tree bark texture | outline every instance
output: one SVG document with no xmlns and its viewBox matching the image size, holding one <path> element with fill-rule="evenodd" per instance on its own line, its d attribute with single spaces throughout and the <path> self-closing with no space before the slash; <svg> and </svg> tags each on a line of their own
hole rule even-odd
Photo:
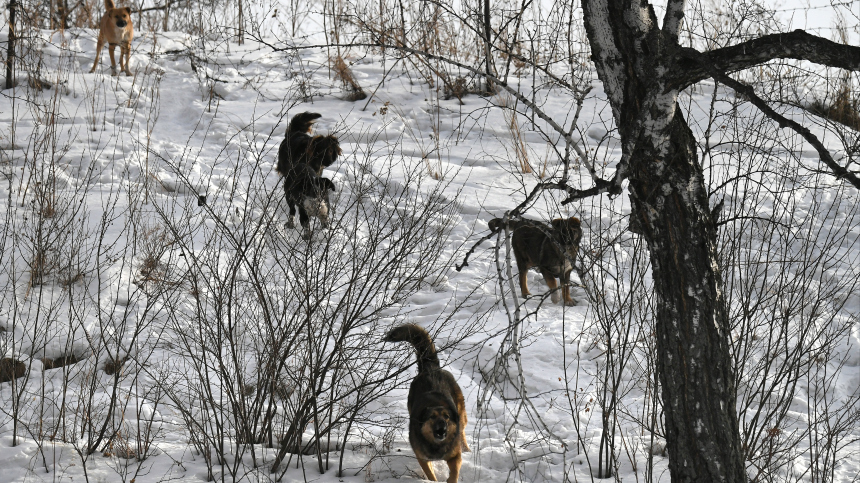
<svg viewBox="0 0 860 483">
<path fill-rule="evenodd" d="M 697 158 L 695 139 L 677 105 L 678 90 L 667 86 L 677 49 L 677 36 L 659 28 L 652 8 L 637 1 L 592 0 L 583 2 L 587 30 L 597 71 L 610 102 L 623 145 L 619 169 L 626 170 L 632 206 L 631 229 L 645 238 L 649 248 L 655 290 L 658 369 L 661 384 L 670 474 L 673 482 L 745 482 L 745 472 L 735 405 L 736 394 L 728 342 L 729 335 L 726 303 L 717 262 L 715 224 L 712 217 L 702 168 Z"/>
</svg>

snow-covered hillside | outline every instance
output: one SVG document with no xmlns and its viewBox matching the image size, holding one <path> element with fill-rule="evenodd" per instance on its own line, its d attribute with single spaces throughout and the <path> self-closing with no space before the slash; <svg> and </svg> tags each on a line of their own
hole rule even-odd
<svg viewBox="0 0 860 483">
<path fill-rule="evenodd" d="M 332 70 L 333 51 L 313 47 L 279 51 L 248 39 L 243 45 L 180 34 L 138 33 L 131 62 L 134 77 L 111 77 L 104 53 L 100 70 L 90 75 L 96 31 L 40 32 L 38 77 L 51 87 L 37 90 L 23 73 L 17 88 L 0 92 L 0 199 L 4 200 L 0 248 L 0 374 L 11 380 L 0 383 L 0 481 L 270 481 L 384 481 L 424 479 L 408 443 L 406 393 L 415 365 L 410 347 L 382 342 L 382 335 L 394 324 L 415 321 L 433 333 L 443 366 L 454 374 L 465 394 L 469 420 L 461 481 L 590 481 L 609 468 L 623 481 L 669 481 L 655 380 L 648 248 L 628 230 L 628 198 L 604 196 L 562 206 L 560 192 L 544 191 L 526 213 L 533 219 L 579 216 L 585 229 L 571 308 L 552 303 L 540 273 L 527 276 L 534 296 L 523 300 L 506 264 L 504 240 L 480 245 L 461 272 L 454 269 L 487 230 L 487 222 L 520 204 L 539 181 L 562 175 L 555 134 L 507 94 L 444 99 L 444 90 L 411 65 L 360 48 L 342 52 L 356 80 L 371 97 L 352 102 Z M 735 95 L 706 82 L 684 96 L 682 106 L 698 137 L 715 205 L 722 200 L 720 243 L 734 330 L 732 347 L 739 379 L 738 405 L 751 477 L 767 474 L 783 480 L 852 482 L 860 471 L 858 404 L 860 392 L 860 195 L 817 169 L 816 151 L 771 124 Z M 307 241 L 290 228 L 275 159 L 290 117 L 304 110 L 323 114 L 314 131 L 338 135 L 344 155 L 323 173 L 336 183 L 334 224 Z M 576 136 L 599 172 L 611 173 L 621 152 L 599 81 L 593 81 L 578 118 Z M 569 92 L 522 74 L 522 90 L 555 119 L 571 121 L 577 104 Z M 839 158 L 845 151 L 836 129 L 794 108 L 784 112 L 810 126 Z M 287 453 L 278 472 L 270 472 L 286 434 L 324 441 L 301 457 Z M 588 185 L 588 172 L 580 161 L 570 166 L 572 184 Z M 820 469 L 832 469 L 832 480 L 821 480 Z M 521 322 L 511 323 L 517 301 Z"/>
</svg>

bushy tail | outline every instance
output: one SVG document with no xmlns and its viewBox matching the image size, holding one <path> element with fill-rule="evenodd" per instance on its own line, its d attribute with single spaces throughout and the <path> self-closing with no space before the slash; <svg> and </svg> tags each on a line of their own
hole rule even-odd
<svg viewBox="0 0 860 483">
<path fill-rule="evenodd" d="M 289 138 L 290 134 L 298 132 L 309 133 L 315 121 L 321 117 L 320 113 L 304 112 L 294 116 L 290 122 L 287 130 L 286 137 Z"/>
<path fill-rule="evenodd" d="M 432 370 L 436 370 L 440 368 L 440 364 L 435 347 L 427 331 L 423 328 L 415 324 L 406 324 L 394 328 L 388 332 L 384 340 L 388 342 L 409 342 L 416 349 L 419 374 Z"/>
</svg>

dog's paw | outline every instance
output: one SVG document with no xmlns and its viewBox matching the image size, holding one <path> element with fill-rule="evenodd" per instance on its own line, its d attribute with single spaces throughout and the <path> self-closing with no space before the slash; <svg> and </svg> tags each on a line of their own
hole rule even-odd
<svg viewBox="0 0 860 483">
<path fill-rule="evenodd" d="M 302 235 L 302 239 L 307 240 L 311 240 L 312 238 L 312 232 L 308 230 L 305 230 Z"/>
<path fill-rule="evenodd" d="M 572 299 L 568 299 L 570 300 L 565 300 L 564 305 L 567 306 L 576 306 L 576 302 Z"/>
<path fill-rule="evenodd" d="M 291 218 L 285 223 L 285 227 L 289 229 L 294 229 L 295 227 L 295 223 L 293 219 Z"/>
<path fill-rule="evenodd" d="M 559 293 L 557 291 L 553 291 L 550 295 L 552 303 L 558 303 L 561 301 L 561 297 Z"/>
</svg>

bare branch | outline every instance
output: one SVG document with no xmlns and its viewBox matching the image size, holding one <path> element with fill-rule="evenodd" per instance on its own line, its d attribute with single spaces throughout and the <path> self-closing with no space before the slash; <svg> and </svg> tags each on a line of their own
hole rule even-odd
<svg viewBox="0 0 860 483">
<path fill-rule="evenodd" d="M 805 60 L 818 64 L 854 71 L 860 70 L 860 47 L 841 44 L 808 33 L 803 30 L 796 30 L 792 32 L 768 35 L 735 45 L 704 53 L 688 48 L 681 49 L 677 63 L 678 68 L 674 70 L 674 78 L 670 78 L 669 87 L 681 89 L 707 78 L 712 77 L 711 68 L 728 73 L 746 69 L 776 59 L 790 59 Z"/>
</svg>

